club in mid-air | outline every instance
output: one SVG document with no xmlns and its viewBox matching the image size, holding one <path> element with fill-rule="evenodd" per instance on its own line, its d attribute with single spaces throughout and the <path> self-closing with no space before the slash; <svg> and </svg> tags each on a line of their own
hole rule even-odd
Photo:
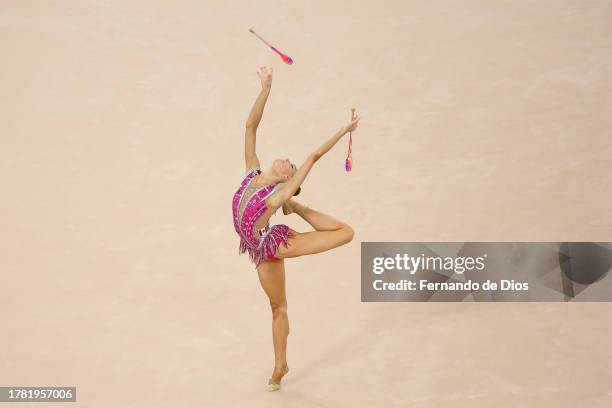
<svg viewBox="0 0 612 408">
<path fill-rule="evenodd" d="M 279 55 L 284 62 L 289 65 L 293 65 L 293 61 L 291 57 L 285 54 L 284 54 L 271 45 L 254 31 L 251 27 L 249 31 L 256 36 L 263 42 Z"/>
</svg>

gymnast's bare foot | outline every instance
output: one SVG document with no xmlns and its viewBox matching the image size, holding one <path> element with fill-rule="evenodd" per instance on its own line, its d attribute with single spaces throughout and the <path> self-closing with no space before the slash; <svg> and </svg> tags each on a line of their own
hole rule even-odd
<svg viewBox="0 0 612 408">
<path fill-rule="evenodd" d="M 293 200 L 291 199 L 284 202 L 282 207 L 284 216 L 285 215 L 288 215 L 294 212 L 292 205 Z"/>
</svg>

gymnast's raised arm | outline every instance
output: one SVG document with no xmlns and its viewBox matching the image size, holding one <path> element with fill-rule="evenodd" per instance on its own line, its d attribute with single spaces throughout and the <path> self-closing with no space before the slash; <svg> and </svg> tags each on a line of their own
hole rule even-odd
<svg viewBox="0 0 612 408">
<path fill-rule="evenodd" d="M 343 127 L 334 135 L 328 140 L 322 144 L 319 148 L 309 155 L 305 161 L 291 178 L 280 187 L 278 192 L 272 195 L 269 199 L 269 205 L 275 208 L 279 208 L 286 201 L 290 199 L 301 185 L 314 164 L 317 161 L 325 154 L 347 133 L 356 130 L 360 117 L 355 115 L 353 110 L 353 119 L 349 124 Z"/>
<path fill-rule="evenodd" d="M 261 66 L 257 72 L 260 79 L 262 87 L 261 91 L 253 105 L 246 123 L 245 136 L 245 166 L 247 170 L 253 167 L 259 167 L 260 163 L 256 154 L 256 132 L 262 117 L 264 108 L 271 89 L 273 69 L 271 68 Z"/>
</svg>

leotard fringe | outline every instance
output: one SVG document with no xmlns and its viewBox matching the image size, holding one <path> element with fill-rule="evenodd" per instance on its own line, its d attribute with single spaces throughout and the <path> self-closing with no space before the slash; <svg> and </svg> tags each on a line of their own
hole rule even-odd
<svg viewBox="0 0 612 408">
<path fill-rule="evenodd" d="M 262 236 L 258 247 L 254 248 L 242 237 L 241 237 L 239 249 L 239 254 L 241 254 L 248 251 L 251 262 L 252 262 L 258 267 L 261 262 L 274 259 L 280 243 L 282 242 L 286 246 L 288 246 L 288 239 L 295 235 L 286 225 L 278 224 L 279 225 L 274 225 Z"/>
</svg>

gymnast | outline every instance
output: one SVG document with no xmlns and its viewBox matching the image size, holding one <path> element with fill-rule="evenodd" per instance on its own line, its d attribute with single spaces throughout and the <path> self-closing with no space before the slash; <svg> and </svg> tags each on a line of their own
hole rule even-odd
<svg viewBox="0 0 612 408">
<path fill-rule="evenodd" d="M 235 230 L 240 237 L 239 254 L 248 252 L 250 260 L 256 267 L 261 285 L 269 300 L 272 313 L 272 327 L 275 365 L 267 386 L 268 391 L 279 390 L 282 377 L 289 371 L 286 355 L 289 326 L 285 288 L 285 259 L 324 252 L 348 243 L 352 240 L 354 232 L 351 226 L 328 215 L 304 205 L 292 198 L 300 193 L 301 186 L 314 164 L 332 148 L 345 134 L 355 131 L 360 119 L 353 108 L 351 121 L 317 149 L 310 153 L 299 168 L 287 159 L 276 159 L 266 170 L 262 170 L 256 152 L 256 133 L 272 85 L 273 69 L 268 67 L 262 67 L 257 71 L 262 88 L 250 112 L 245 129 L 245 174 L 240 186 L 233 196 L 232 207 Z M 284 215 L 296 213 L 313 227 L 314 231 L 298 232 L 284 224 L 269 225 L 269 218 L 281 207 Z"/>
</svg>

